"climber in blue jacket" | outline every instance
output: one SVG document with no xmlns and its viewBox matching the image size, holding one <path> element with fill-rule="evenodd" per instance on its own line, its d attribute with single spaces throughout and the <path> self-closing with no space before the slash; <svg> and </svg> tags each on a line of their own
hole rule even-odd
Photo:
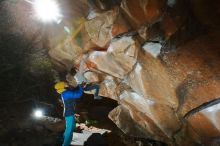
<svg viewBox="0 0 220 146">
<path fill-rule="evenodd" d="M 67 83 L 63 82 L 59 82 L 55 84 L 55 88 L 58 93 L 62 95 L 61 96 L 64 106 L 64 115 L 66 123 L 66 128 L 64 134 L 64 138 L 63 145 L 61 146 L 68 146 L 70 145 L 72 140 L 73 132 L 76 126 L 75 119 L 74 114 L 75 116 L 75 109 L 74 104 L 75 106 L 75 100 L 81 98 L 81 97 L 83 94 L 83 87 L 79 86 L 72 90 L 73 89 L 68 89 L 68 87 Z"/>
</svg>

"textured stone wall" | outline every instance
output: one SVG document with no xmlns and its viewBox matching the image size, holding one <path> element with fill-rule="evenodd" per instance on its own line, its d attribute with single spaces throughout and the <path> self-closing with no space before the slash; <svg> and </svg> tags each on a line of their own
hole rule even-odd
<svg viewBox="0 0 220 146">
<path fill-rule="evenodd" d="M 100 95 L 118 101 L 119 106 L 109 113 L 109 117 L 124 133 L 134 136 L 162 141 L 170 145 L 178 145 L 183 146 L 204 144 L 205 145 L 219 145 L 220 127 L 219 121 L 220 103 L 218 102 L 220 97 L 220 36 L 218 24 L 220 22 L 214 17 L 206 17 L 206 12 L 215 15 L 219 14 L 219 8 L 212 9 L 213 4 L 219 6 L 219 1 L 210 2 L 205 0 L 200 1 L 194 0 L 189 1 L 161 0 L 131 0 L 113 1 L 107 4 L 108 7 L 100 7 L 107 5 L 97 0 L 96 3 L 88 14 L 79 35 L 75 38 L 63 34 L 64 41 L 51 41 L 51 47 L 49 54 L 56 65 L 64 69 L 79 68 L 83 60 L 83 72 L 89 83 L 100 83 Z M 82 44 L 77 43 L 77 38 L 81 38 Z M 85 13 L 85 9 L 81 10 Z"/>
</svg>

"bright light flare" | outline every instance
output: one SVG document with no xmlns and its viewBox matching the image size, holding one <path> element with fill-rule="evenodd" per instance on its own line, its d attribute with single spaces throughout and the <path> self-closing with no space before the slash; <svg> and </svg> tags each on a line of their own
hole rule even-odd
<svg viewBox="0 0 220 146">
<path fill-rule="evenodd" d="M 54 21 L 59 22 L 62 16 L 60 12 L 59 7 L 55 0 L 34 0 L 32 3 L 36 14 L 38 18 L 45 22 L 49 22 Z"/>
<path fill-rule="evenodd" d="M 39 109 L 38 109 L 34 111 L 34 117 L 38 118 L 42 118 L 43 116 L 43 111 Z"/>
</svg>

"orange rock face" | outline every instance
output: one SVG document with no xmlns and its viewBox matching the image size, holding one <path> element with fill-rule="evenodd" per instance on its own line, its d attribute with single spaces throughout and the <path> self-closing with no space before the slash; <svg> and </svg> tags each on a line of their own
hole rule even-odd
<svg viewBox="0 0 220 146">
<path fill-rule="evenodd" d="M 175 22 L 170 16 L 166 15 L 166 17 L 165 15 L 161 23 L 161 26 L 164 31 L 165 38 L 167 39 L 171 37 L 177 30 L 178 29 L 177 26 Z"/>
<path fill-rule="evenodd" d="M 220 143 L 217 141 L 215 141 L 214 137 L 218 137 L 220 134 L 220 128 L 219 124 L 220 120 L 219 115 L 220 117 L 220 104 L 217 104 L 209 106 L 207 108 L 203 109 L 200 111 L 194 114 L 187 119 L 187 120 L 189 123 L 198 134 L 202 137 L 202 141 L 207 145 L 211 144 L 212 145 L 217 145 Z"/>
<path fill-rule="evenodd" d="M 90 19 L 90 20 L 85 23 L 85 27 L 93 43 L 102 48 L 107 48 L 112 38 L 113 37 L 123 33 L 128 32 L 129 28 L 129 26 L 124 20 L 121 16 L 119 12 L 119 10 L 117 7 L 112 10 L 105 12 L 92 14 L 96 16 L 95 17 Z"/>
<path fill-rule="evenodd" d="M 128 79 L 129 84 L 132 88 L 134 90 L 139 94 L 144 96 L 144 97 L 166 105 L 172 106 L 174 109 L 178 107 L 178 101 L 176 97 L 175 90 L 171 81 L 171 79 L 165 68 L 161 63 L 160 60 L 156 59 L 148 53 L 142 52 L 139 55 L 139 59 L 138 63 L 132 72 L 129 74 Z"/>
<path fill-rule="evenodd" d="M 136 136 L 143 138 L 150 138 L 162 141 L 169 141 L 169 140 L 151 119 L 144 114 L 135 110 L 135 109 L 130 110 L 130 107 L 120 105 L 120 106 L 117 107 L 109 113 L 109 117 L 121 130 L 127 134 L 137 137 Z"/>
<path fill-rule="evenodd" d="M 127 0 L 123 0 L 121 4 L 121 7 L 124 11 L 129 20 L 134 28 L 138 28 L 142 25 L 147 24 L 151 24 L 157 21 L 163 12 L 163 8 L 165 7 L 166 1 L 164 0 Z"/>
<path fill-rule="evenodd" d="M 197 133 L 198 133 L 202 136 L 207 138 L 210 137 L 215 137 L 219 135 L 220 133 L 219 133 L 220 131 L 216 128 L 220 128 L 215 126 L 219 126 L 214 124 L 216 123 L 212 123 L 211 119 L 212 120 L 216 120 L 217 123 L 219 121 L 218 118 L 219 117 L 214 117 L 208 116 L 207 118 L 204 114 L 200 113 L 198 113 L 194 115 L 188 119 L 189 123 L 190 123 Z M 213 118 L 215 119 L 212 119 Z"/>
<path fill-rule="evenodd" d="M 111 34 L 112 38 L 119 35 L 124 33 L 129 32 L 130 28 L 131 30 L 130 24 L 128 24 L 122 15 L 122 14 L 118 12 L 117 17 L 113 25 L 111 30 Z"/>
<path fill-rule="evenodd" d="M 152 121 L 161 131 L 167 138 L 171 138 L 174 132 L 180 128 L 179 122 L 177 116 L 176 116 L 174 111 L 169 107 L 165 105 L 159 104 L 156 102 L 152 100 L 146 99 L 135 92 L 129 91 L 124 91 L 120 96 L 120 103 L 129 107 L 130 111 L 137 111 L 143 114 L 141 115 L 143 116 L 147 116 L 145 117 L 152 120 Z M 141 123 L 145 121 L 138 121 L 139 124 L 143 124 Z M 137 112 L 133 113 L 136 114 Z"/>
<path fill-rule="evenodd" d="M 141 129 L 142 127 L 137 125 L 136 127 L 135 124 L 136 126 L 136 122 L 134 122 L 138 119 L 134 120 L 132 119 L 128 108 L 124 106 L 120 105 L 109 113 L 109 117 L 112 121 L 116 123 L 116 124 L 124 133 L 129 134 L 135 136 L 143 137 L 147 135 L 148 135 L 148 133 L 142 129 Z"/>
<path fill-rule="evenodd" d="M 128 93 L 128 89 L 122 93 L 117 100 L 123 105 L 128 106 L 132 117 L 138 118 L 141 112 L 141 120 L 137 120 L 136 122 L 144 127 L 144 123 L 146 122 L 151 125 L 149 129 L 144 129 L 149 132 L 158 128 L 164 133 L 164 135 L 159 135 L 157 132 L 149 135 L 156 135 L 160 137 L 160 139 L 168 142 L 166 138 L 176 135 L 178 140 L 182 135 L 186 142 L 180 141 L 180 143 L 185 143 L 188 145 L 193 145 L 197 143 L 204 143 L 212 141 L 209 137 L 215 137 L 219 136 L 218 125 L 218 111 L 211 111 L 205 107 L 210 113 L 204 112 L 197 113 L 198 111 L 189 115 L 186 125 L 189 125 L 180 128 L 183 123 L 178 120 L 180 119 L 184 119 L 184 115 L 192 111 L 206 103 L 211 102 L 219 97 L 220 93 L 219 66 L 219 45 L 218 43 L 220 35 L 215 33 L 200 37 L 184 45 L 171 53 L 166 54 L 159 58 L 156 53 L 162 53 L 156 51 L 156 45 L 152 49 L 148 48 L 144 48 L 146 52 L 140 51 L 138 56 L 137 63 L 133 70 L 129 74 L 127 80 L 128 85 L 136 92 Z M 196 136 L 193 138 L 187 136 L 189 135 Z M 183 129 L 178 133 L 174 132 Z M 203 139 L 202 137 L 207 137 L 207 139 Z M 153 128 L 154 124 L 157 128 Z M 186 132 L 190 132 L 187 135 Z M 154 139 L 158 139 L 155 136 Z"/>
<path fill-rule="evenodd" d="M 204 36 L 197 39 L 181 47 L 174 53 L 170 53 L 164 61 L 167 63 L 167 70 L 172 76 L 173 80 L 176 85 L 176 91 L 177 97 L 180 103 L 180 111 L 182 115 L 184 115 L 191 110 L 201 105 L 214 99 L 219 98 L 220 93 L 219 86 L 220 67 L 218 65 L 220 60 L 218 56 L 219 52 L 219 44 L 217 43 L 220 39 L 219 34 L 209 34 L 211 35 Z"/>
</svg>

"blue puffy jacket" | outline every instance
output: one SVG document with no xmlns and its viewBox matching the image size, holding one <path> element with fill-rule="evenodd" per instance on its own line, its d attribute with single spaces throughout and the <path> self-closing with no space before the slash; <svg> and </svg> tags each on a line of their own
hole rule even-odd
<svg viewBox="0 0 220 146">
<path fill-rule="evenodd" d="M 78 88 L 74 90 L 67 90 L 61 93 L 62 100 L 64 105 L 64 116 L 73 116 L 75 113 L 75 109 L 74 111 L 75 107 L 74 108 L 75 104 L 75 100 L 81 98 L 81 97 L 83 94 L 83 89 L 80 85 L 79 88 Z"/>
</svg>

